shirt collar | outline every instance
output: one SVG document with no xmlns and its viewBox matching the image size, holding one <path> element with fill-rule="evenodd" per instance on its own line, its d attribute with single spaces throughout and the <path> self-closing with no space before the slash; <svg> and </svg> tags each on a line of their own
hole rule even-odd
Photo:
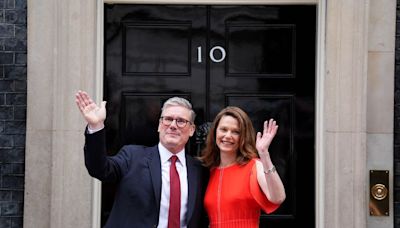
<svg viewBox="0 0 400 228">
<path fill-rule="evenodd" d="M 160 155 L 161 163 L 164 164 L 165 162 L 169 162 L 170 157 L 174 155 L 176 155 L 177 156 L 180 163 L 184 166 L 186 165 L 185 153 L 185 149 L 184 149 L 179 152 L 175 154 L 174 154 L 171 152 L 160 143 L 159 142 L 158 147 Z"/>
</svg>

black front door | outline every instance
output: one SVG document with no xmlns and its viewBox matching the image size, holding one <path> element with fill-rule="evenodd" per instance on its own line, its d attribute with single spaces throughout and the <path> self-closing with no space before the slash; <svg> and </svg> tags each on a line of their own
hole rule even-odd
<svg viewBox="0 0 400 228">
<path fill-rule="evenodd" d="M 279 132 L 271 147 L 271 155 L 286 188 L 287 198 L 279 210 L 270 215 L 262 215 L 260 227 L 315 227 L 315 199 L 314 190 L 315 186 L 314 151 L 315 63 L 316 7 L 312 5 L 302 6 L 297 5 L 275 6 L 224 6 L 132 5 L 111 5 L 105 4 L 105 44 L 104 99 L 108 101 L 106 127 L 109 154 L 115 154 L 123 144 L 134 144 L 155 145 L 158 141 L 157 125 L 161 106 L 164 100 L 172 96 L 183 96 L 191 101 L 198 116 L 195 122 L 197 130 L 187 149 L 190 154 L 197 155 L 202 147 L 207 130 L 207 125 L 224 106 L 231 105 L 239 106 L 249 114 L 257 131 L 261 130 L 263 121 L 270 118 L 276 119 L 279 125 Z M 115 186 L 103 184 L 102 209 L 103 223 L 111 209 Z"/>
</svg>

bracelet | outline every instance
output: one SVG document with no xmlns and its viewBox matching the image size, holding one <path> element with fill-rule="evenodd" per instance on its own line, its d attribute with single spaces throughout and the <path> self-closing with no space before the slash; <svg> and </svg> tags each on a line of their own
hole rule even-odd
<svg viewBox="0 0 400 228">
<path fill-rule="evenodd" d="M 273 173 L 277 171 L 276 170 L 275 166 L 271 166 L 273 167 L 271 168 L 266 171 L 264 169 L 264 173 L 267 174 Z"/>
</svg>

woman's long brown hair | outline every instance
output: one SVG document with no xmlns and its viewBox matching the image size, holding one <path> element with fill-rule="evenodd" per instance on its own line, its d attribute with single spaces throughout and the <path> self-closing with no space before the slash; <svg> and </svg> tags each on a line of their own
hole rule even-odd
<svg viewBox="0 0 400 228">
<path fill-rule="evenodd" d="M 241 109 L 237 107 L 233 106 L 228 106 L 219 112 L 215 118 L 212 125 L 209 133 L 207 137 L 206 146 L 202 151 L 202 155 L 199 159 L 203 162 L 203 165 L 209 168 L 213 168 L 219 166 L 220 162 L 220 152 L 217 146 L 216 141 L 216 130 L 220 121 L 222 117 L 226 116 L 230 116 L 234 118 L 238 121 L 240 134 L 239 141 L 239 147 L 236 156 L 236 162 L 240 164 L 246 164 L 253 158 L 259 157 L 255 145 L 255 131 L 251 121 L 247 114 Z"/>
</svg>

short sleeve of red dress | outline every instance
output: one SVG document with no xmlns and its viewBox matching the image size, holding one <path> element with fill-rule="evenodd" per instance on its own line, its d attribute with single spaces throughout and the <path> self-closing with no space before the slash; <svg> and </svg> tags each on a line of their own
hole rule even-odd
<svg viewBox="0 0 400 228">
<path fill-rule="evenodd" d="M 271 203 L 265 195 L 260 187 L 258 183 L 257 176 L 256 161 L 252 166 L 252 168 L 250 176 L 250 192 L 263 211 L 268 214 L 273 212 L 281 205 L 277 204 Z"/>
</svg>

